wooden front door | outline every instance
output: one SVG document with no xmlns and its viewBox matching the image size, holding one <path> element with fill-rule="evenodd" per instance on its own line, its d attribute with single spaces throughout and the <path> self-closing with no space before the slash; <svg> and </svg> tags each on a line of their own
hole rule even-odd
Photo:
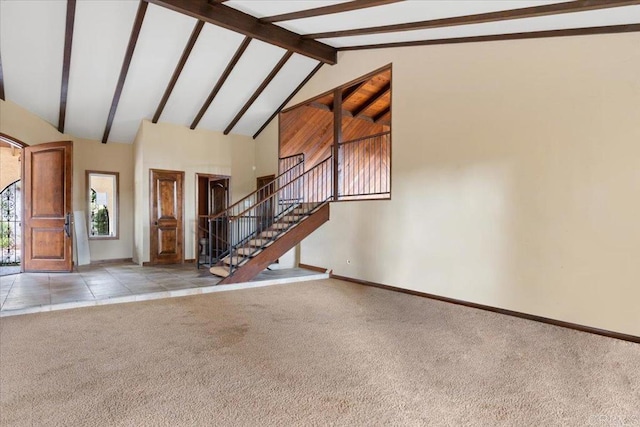
<svg viewBox="0 0 640 427">
<path fill-rule="evenodd" d="M 25 147 L 24 152 L 24 238 L 23 269 L 28 272 L 43 271 L 72 271 L 72 246 L 71 223 L 72 195 L 72 141 L 61 141 Z"/>
<path fill-rule="evenodd" d="M 183 190 L 184 172 L 150 169 L 150 260 L 152 264 L 174 264 L 183 262 Z"/>
</svg>

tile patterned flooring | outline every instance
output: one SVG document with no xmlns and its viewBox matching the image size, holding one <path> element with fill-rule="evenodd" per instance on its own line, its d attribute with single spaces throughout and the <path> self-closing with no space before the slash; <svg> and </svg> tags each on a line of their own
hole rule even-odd
<svg viewBox="0 0 640 427">
<path fill-rule="evenodd" d="M 102 264 L 78 267 L 73 273 L 25 273 L 0 276 L 0 315 L 9 315 L 101 304 L 133 301 L 194 294 L 222 290 L 221 288 L 238 289 L 238 285 L 228 285 L 216 286 L 220 279 L 210 274 L 206 268 L 197 269 L 192 265 L 142 267 L 131 263 L 120 263 L 116 264 Z M 284 283 L 301 279 L 318 278 L 318 273 L 298 268 L 270 271 L 266 270 L 258 275 L 248 287 L 253 287 L 257 285 Z"/>
</svg>

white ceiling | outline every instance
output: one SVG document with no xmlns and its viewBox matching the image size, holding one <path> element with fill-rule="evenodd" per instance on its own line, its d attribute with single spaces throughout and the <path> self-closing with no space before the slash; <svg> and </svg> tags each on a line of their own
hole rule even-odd
<svg viewBox="0 0 640 427">
<path fill-rule="evenodd" d="M 138 5 L 138 0 L 77 0 L 70 70 L 65 132 L 83 138 L 101 140 L 103 135 Z M 59 111 L 67 1 L 63 0 L 0 0 L 0 46 L 6 98 L 22 106 L 57 127 Z M 196 19 L 149 3 L 108 140 L 132 143 L 142 119 L 152 118 L 196 23 Z M 281 22 L 274 24 L 300 34 L 306 34 L 420 21 L 558 3 L 564 1 L 486 0 L 410 0 L 387 5 L 335 14 Z M 640 5 L 590 11 L 431 29 L 324 39 L 319 41 L 338 48 L 343 47 L 387 43 L 640 23 Z M 189 127 L 214 86 L 243 40 L 243 35 L 209 24 L 205 24 L 159 120 Z M 199 128 L 223 131 L 287 51 L 254 38 L 198 125 Z M 246 135 L 253 135 L 319 62 L 295 53 L 239 121 L 231 132 Z M 342 3 L 345 1 L 231 0 L 223 4 L 258 18 Z"/>
<path fill-rule="evenodd" d="M 343 37 L 332 39 L 322 39 L 321 41 L 336 47 L 340 47 L 421 40 L 442 39 L 527 32 L 603 26 L 640 23 L 640 6 L 629 6 L 617 8 L 546 16 L 476 24 L 392 33 L 361 36 Z M 517 2 L 521 3 L 536 3 L 534 2 Z"/>
</svg>

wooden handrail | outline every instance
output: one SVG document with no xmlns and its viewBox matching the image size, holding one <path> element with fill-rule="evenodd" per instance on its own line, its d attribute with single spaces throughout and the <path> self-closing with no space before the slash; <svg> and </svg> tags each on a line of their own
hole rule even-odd
<svg viewBox="0 0 640 427">
<path fill-rule="evenodd" d="M 279 159 L 280 161 L 288 159 L 293 157 L 302 156 L 302 162 L 304 162 L 305 158 L 305 154 L 303 153 L 296 153 L 298 154 L 289 155 L 291 156 L 279 157 Z"/>
<path fill-rule="evenodd" d="M 358 138 L 347 141 L 342 142 L 338 144 L 339 146 L 364 140 L 378 137 L 390 135 L 391 131 L 387 131 L 367 136 Z"/>
</svg>

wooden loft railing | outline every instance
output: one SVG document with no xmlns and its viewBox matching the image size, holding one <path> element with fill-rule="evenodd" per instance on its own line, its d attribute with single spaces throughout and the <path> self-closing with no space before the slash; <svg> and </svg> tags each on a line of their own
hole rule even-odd
<svg viewBox="0 0 640 427">
<path fill-rule="evenodd" d="M 348 200 L 381 199 L 390 198 L 391 190 L 391 179 L 390 168 L 391 156 L 390 131 L 372 135 L 343 142 L 338 145 L 338 200 Z"/>
</svg>

